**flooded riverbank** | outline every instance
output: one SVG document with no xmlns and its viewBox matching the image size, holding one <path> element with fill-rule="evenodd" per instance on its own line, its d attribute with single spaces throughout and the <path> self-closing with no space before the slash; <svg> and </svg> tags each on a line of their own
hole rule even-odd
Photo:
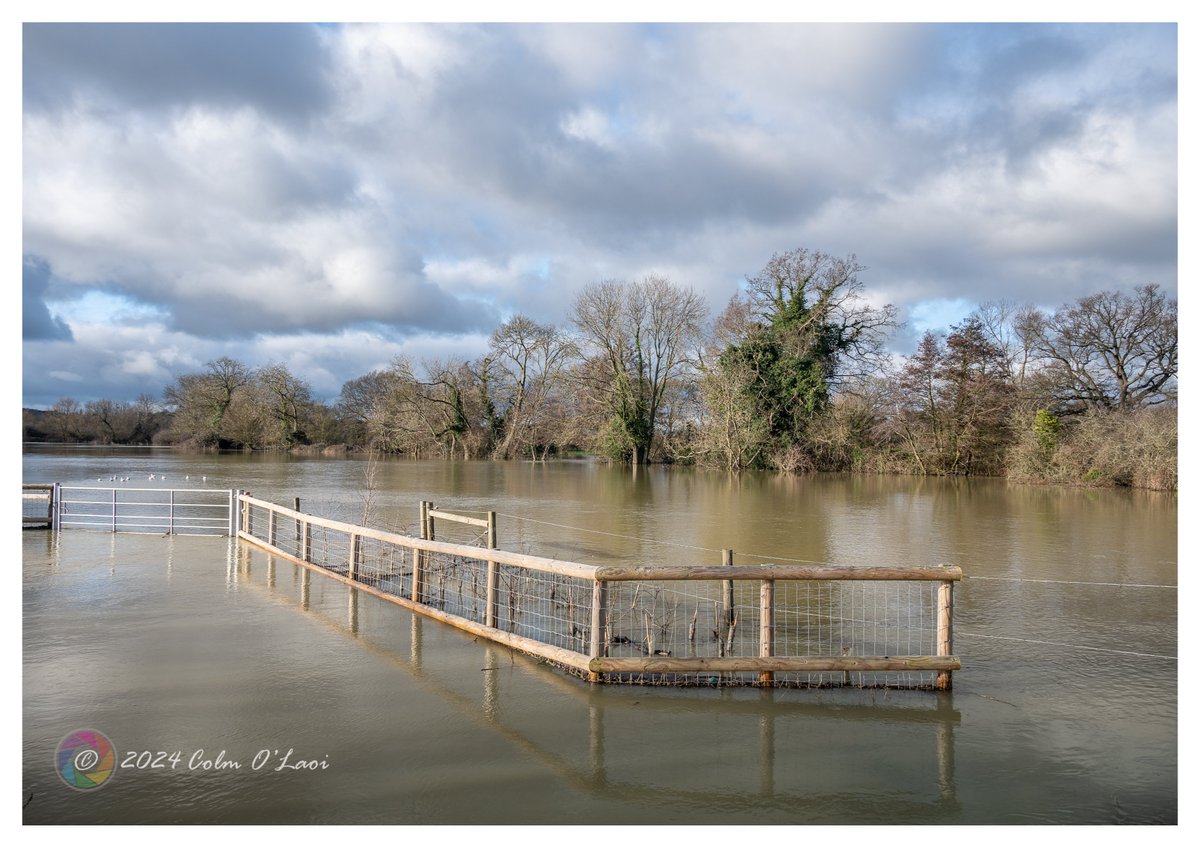
<svg viewBox="0 0 1200 848">
<path fill-rule="evenodd" d="M 953 692 L 692 690 L 593 686 L 225 539 L 27 531 L 24 539 L 24 785 L 26 822 L 734 823 L 1157 823 L 1177 819 L 1175 498 L 1023 488 L 1005 484 L 849 478 L 743 478 L 652 470 L 635 479 L 600 465 L 386 463 L 375 501 L 381 524 L 414 522 L 420 497 L 502 511 L 501 545 L 595 562 L 711 562 L 710 547 L 848 564 L 955 562 L 968 574 L 956 596 L 956 651 L 964 659 Z M 184 478 L 195 472 L 278 500 L 299 495 L 309 508 L 357 518 L 360 467 L 350 460 L 297 461 L 46 453 L 26 456 L 25 481 L 96 479 L 105 463 Z M 85 726 L 106 733 L 120 753 L 179 752 L 175 768 L 118 768 L 107 785 L 87 794 L 68 789 L 53 772 L 53 751 L 66 734 Z"/>
</svg>

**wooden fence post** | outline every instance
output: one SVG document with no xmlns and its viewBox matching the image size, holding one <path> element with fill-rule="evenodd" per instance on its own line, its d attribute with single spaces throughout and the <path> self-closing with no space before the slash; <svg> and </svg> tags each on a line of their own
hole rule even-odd
<svg viewBox="0 0 1200 848">
<path fill-rule="evenodd" d="M 250 503 L 239 499 L 241 510 L 241 516 L 242 532 L 249 534 L 250 528 Z M 248 497 L 250 493 L 241 491 L 241 495 Z"/>
<path fill-rule="evenodd" d="M 302 552 L 301 557 L 305 562 L 312 562 L 312 542 L 311 523 L 306 520 L 302 522 L 303 527 L 302 534 Z"/>
<path fill-rule="evenodd" d="M 422 603 L 422 590 L 423 568 L 422 569 L 424 554 L 421 548 L 413 545 L 412 550 L 413 566 L 411 580 L 411 599 L 416 603 Z"/>
<path fill-rule="evenodd" d="M 268 528 L 267 539 L 268 545 L 274 547 L 276 542 L 276 530 L 277 516 L 274 509 L 270 509 L 268 515 Z"/>
<path fill-rule="evenodd" d="M 498 575 L 498 564 L 494 561 L 488 560 L 487 567 L 484 622 L 486 626 L 495 627 L 497 615 Z M 496 513 L 490 510 L 487 514 L 487 548 L 493 550 L 497 548 Z"/>
<path fill-rule="evenodd" d="M 937 596 L 937 656 L 946 657 L 953 655 L 953 634 L 952 630 L 953 610 L 953 581 L 944 581 L 939 584 Z M 950 690 L 952 686 L 952 671 L 942 671 L 937 673 L 936 688 L 940 690 Z"/>
<path fill-rule="evenodd" d="M 724 627 L 728 628 L 733 622 L 736 614 L 735 607 L 733 579 L 722 580 L 722 599 L 724 615 Z M 727 567 L 734 565 L 734 551 L 730 549 L 722 549 L 722 565 Z"/>
<path fill-rule="evenodd" d="M 607 585 L 605 581 L 593 580 L 589 654 L 592 659 L 607 655 L 607 635 L 604 631 L 606 619 Z M 588 678 L 590 682 L 600 682 L 600 673 L 589 671 Z"/>
<path fill-rule="evenodd" d="M 760 657 L 768 658 L 775 656 L 774 633 L 775 629 L 774 618 L 774 597 L 775 580 L 765 579 L 760 582 Z M 773 671 L 762 671 L 759 677 L 760 685 L 771 686 L 773 682 Z"/>
<path fill-rule="evenodd" d="M 355 580 L 358 570 L 361 541 L 359 534 L 352 533 L 350 536 L 350 546 L 348 562 L 348 579 Z"/>
</svg>

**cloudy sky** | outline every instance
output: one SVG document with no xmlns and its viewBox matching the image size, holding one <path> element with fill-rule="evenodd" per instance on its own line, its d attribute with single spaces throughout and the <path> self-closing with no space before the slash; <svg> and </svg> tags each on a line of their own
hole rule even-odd
<svg viewBox="0 0 1200 848">
<path fill-rule="evenodd" d="M 1007 298 L 1052 307 L 1093 291 L 1155 283 L 1177 292 L 1177 31 L 1174 25 L 693 25 L 249 25 L 25 24 L 22 33 L 23 404 L 45 408 L 61 397 L 133 399 L 226 354 L 253 365 L 279 361 L 309 381 L 317 398 L 333 399 L 344 381 L 385 365 L 398 353 L 421 358 L 478 355 L 496 324 L 516 313 L 562 324 L 575 291 L 593 281 L 661 273 L 706 295 L 714 314 L 773 253 L 801 246 L 859 258 L 870 299 L 897 304 L 907 321 L 893 348 L 908 353 L 920 331 L 956 323 L 980 301 Z"/>
</svg>

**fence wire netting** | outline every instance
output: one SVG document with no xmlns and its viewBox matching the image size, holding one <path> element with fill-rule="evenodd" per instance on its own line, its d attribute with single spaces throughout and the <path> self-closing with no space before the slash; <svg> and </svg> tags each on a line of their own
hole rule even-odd
<svg viewBox="0 0 1200 848">
<path fill-rule="evenodd" d="M 406 537 L 387 541 L 276 513 L 261 506 L 246 504 L 248 533 L 280 550 L 324 569 L 431 608 L 551 646 L 588 656 L 592 642 L 593 580 L 503 563 L 495 564 L 494 609 L 488 619 L 488 548 L 480 548 L 478 557 L 419 549 L 422 541 Z M 773 654 L 777 657 L 908 657 L 937 655 L 938 582 L 930 580 L 774 580 Z M 761 580 L 710 580 L 608 581 L 598 642 L 600 656 L 620 658 L 751 658 L 761 656 Z M 686 686 L 767 685 L 778 687 L 933 688 L 936 671 L 774 671 L 767 681 L 756 671 L 608 672 L 601 676 L 607 682 Z M 414 559 L 419 566 L 420 582 L 414 594 Z M 486 535 L 465 533 L 482 543 Z"/>
<path fill-rule="evenodd" d="M 937 583 L 925 581 L 775 581 L 774 586 L 774 655 L 780 657 L 898 657 L 936 654 Z M 634 581 L 609 584 L 606 614 L 608 657 L 755 657 L 760 655 L 761 581 Z M 773 686 L 854 686 L 919 688 L 934 685 L 932 672 L 774 672 Z M 761 684 L 758 672 L 688 673 L 613 675 L 642 682 L 690 685 Z"/>
</svg>

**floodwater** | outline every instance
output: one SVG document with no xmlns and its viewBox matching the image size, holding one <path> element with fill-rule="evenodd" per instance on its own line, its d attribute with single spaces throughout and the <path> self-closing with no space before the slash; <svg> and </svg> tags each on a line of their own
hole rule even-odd
<svg viewBox="0 0 1200 848">
<path fill-rule="evenodd" d="M 25 823 L 226 823 L 691 824 L 1174 823 L 1178 820 L 1177 693 L 1177 498 L 1171 494 L 1020 486 L 996 480 L 950 481 L 892 477 L 730 475 L 690 470 L 612 468 L 594 463 L 381 462 L 374 470 L 359 460 L 248 455 L 189 455 L 160 450 L 32 448 L 24 456 L 24 481 L 106 485 L 110 476 L 131 476 L 130 485 L 164 485 L 240 489 L 317 514 L 411 532 L 423 498 L 449 509 L 497 511 L 500 547 L 591 563 L 720 563 L 720 548 L 734 548 L 737 562 L 828 562 L 847 565 L 953 563 L 966 573 L 955 594 L 955 651 L 963 660 L 952 691 L 692 689 L 591 685 L 228 539 L 33 530 L 23 532 L 23 816 Z M 55 749 L 66 736 L 85 727 L 107 735 L 118 756 L 109 782 L 87 793 L 68 788 L 55 773 Z M 441 524 L 438 538 L 467 540 Z"/>
</svg>

